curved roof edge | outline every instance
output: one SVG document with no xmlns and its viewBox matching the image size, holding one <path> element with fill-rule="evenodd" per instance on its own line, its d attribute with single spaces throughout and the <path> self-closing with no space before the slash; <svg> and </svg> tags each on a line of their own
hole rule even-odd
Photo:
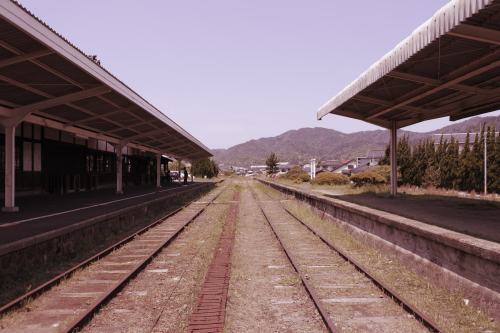
<svg viewBox="0 0 500 333">
<path fill-rule="evenodd" d="M 178 132 L 187 139 L 191 141 L 207 152 L 212 157 L 210 149 L 203 144 L 174 121 L 167 116 L 107 70 L 93 61 L 82 51 L 16 1 L 12 0 L 0 1 L 0 5 L 4 17 L 48 47 L 52 49 L 109 87 L 113 89 Z"/>
<path fill-rule="evenodd" d="M 345 102 L 370 85 L 394 69 L 422 49 L 441 36 L 445 34 L 465 20 L 478 12 L 495 0 L 452 0 L 434 13 L 435 14 L 416 29 L 406 38 L 399 43 L 396 47 L 386 54 L 379 60 L 373 64 L 356 79 L 323 105 L 322 105 L 317 113 L 317 119 L 320 119 L 340 106 Z"/>
</svg>

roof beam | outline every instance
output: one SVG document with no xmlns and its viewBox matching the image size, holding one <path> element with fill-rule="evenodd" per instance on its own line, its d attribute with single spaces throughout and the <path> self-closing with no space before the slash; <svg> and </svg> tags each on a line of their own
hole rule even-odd
<svg viewBox="0 0 500 333">
<path fill-rule="evenodd" d="M 192 144 L 190 142 L 186 142 L 186 140 L 182 139 L 177 139 L 179 140 L 174 140 L 166 142 L 164 145 L 160 146 L 160 148 L 165 149 L 172 149 L 172 148 L 176 149 L 180 147 L 182 147 L 188 144 Z M 181 145 L 178 144 L 181 143 Z M 193 145 L 195 145 L 194 142 Z"/>
<path fill-rule="evenodd" d="M 486 108 L 491 109 L 489 108 L 495 107 L 500 108 L 500 101 L 496 101 L 496 102 L 485 103 L 485 104 L 468 109 L 464 112 L 458 112 L 449 116 L 449 120 L 452 121 L 456 121 L 461 119 L 478 115 L 484 113 L 484 109 Z"/>
<path fill-rule="evenodd" d="M 392 71 L 386 75 L 390 77 L 403 80 L 435 87 L 442 85 L 444 83 L 443 81 L 419 75 L 413 74 L 397 71 Z M 491 94 L 487 89 L 483 89 L 471 86 L 460 84 L 456 84 L 449 86 L 449 90 L 450 89 L 463 92 L 475 94 Z"/>
<path fill-rule="evenodd" d="M 0 61 L 0 68 L 6 67 L 11 65 L 30 60 L 34 59 L 54 53 L 53 52 L 53 51 L 46 49 L 45 50 L 41 50 L 23 54 L 19 54 L 10 58 L 6 59 Z"/>
<path fill-rule="evenodd" d="M 356 100 L 380 106 L 389 107 L 393 105 L 390 101 L 378 99 L 377 98 L 369 97 L 364 95 L 358 94 L 353 97 L 353 100 Z M 413 112 L 425 112 L 428 111 L 422 108 L 421 108 L 409 106 L 402 106 L 401 109 L 402 109 Z"/>
<path fill-rule="evenodd" d="M 18 105 L 9 101 L 3 100 L 4 99 L 0 99 L 0 107 L 2 106 L 10 108 L 17 107 Z"/>
<path fill-rule="evenodd" d="M 143 137 L 150 138 L 155 140 L 157 140 L 153 137 L 150 136 L 159 133 L 168 132 L 168 127 L 163 127 L 165 128 L 154 129 L 154 130 L 142 133 L 139 133 L 135 135 L 127 137 L 126 139 L 127 141 L 131 141 L 136 139 L 143 138 Z"/>
<path fill-rule="evenodd" d="M 105 93 L 110 91 L 109 87 L 103 86 L 99 86 L 93 88 L 87 89 L 73 93 L 68 94 L 51 98 L 41 101 L 11 109 L 9 109 L 10 117 L 23 118 L 29 114 L 36 111 L 52 107 L 59 105 L 68 103 Z"/>
<path fill-rule="evenodd" d="M 29 85 L 10 78 L 3 75 L 0 75 L 0 80 L 22 89 L 26 90 L 35 94 L 41 96 L 48 98 L 51 98 L 55 96 L 53 96 L 45 92 L 33 87 Z"/>
<path fill-rule="evenodd" d="M 116 125 L 116 123 L 108 118 L 110 116 L 123 112 L 125 112 L 130 109 L 136 107 L 134 106 L 129 106 L 131 107 L 122 108 L 103 114 L 94 114 L 94 115 L 84 119 L 67 123 L 67 126 L 79 125 L 86 122 L 101 119 L 105 119 Z M 124 127 L 123 125 L 119 125 L 121 126 L 128 129 L 128 127 Z"/>
<path fill-rule="evenodd" d="M 34 115 L 30 115 L 26 117 L 25 121 L 34 124 L 47 127 L 65 131 L 78 135 L 85 137 L 97 139 L 106 141 L 112 144 L 120 144 L 121 140 L 95 132 L 72 126 L 66 127 L 65 124 L 57 121 L 44 118 Z M 146 146 L 135 144 L 129 144 L 128 146 L 142 150 L 157 153 L 160 151 Z"/>
<path fill-rule="evenodd" d="M 144 120 L 133 112 L 131 112 L 135 109 L 137 109 L 137 106 L 133 105 L 133 107 L 129 107 L 125 108 L 127 113 L 137 120 L 141 121 Z M 114 102 L 110 99 L 104 96 L 99 96 L 100 99 L 111 105 L 112 105 L 117 108 L 121 108 L 123 107 Z"/>
<path fill-rule="evenodd" d="M 153 122 L 157 120 L 158 119 L 150 119 L 145 121 L 136 123 L 132 126 L 130 127 L 132 131 L 136 131 L 137 128 L 143 125 L 152 123 Z M 119 128 L 121 129 L 114 129 L 109 131 L 110 134 L 117 132 L 123 129 L 124 128 Z"/>
<path fill-rule="evenodd" d="M 130 106 L 126 108 L 121 108 L 121 110 L 117 110 L 106 114 L 98 114 L 85 108 L 79 106 L 73 103 L 64 103 L 77 110 L 91 116 L 79 121 L 70 122 L 66 125 L 69 126 L 78 125 L 87 121 L 99 119 L 104 119 L 108 122 L 121 129 L 125 128 L 130 130 L 136 133 L 140 133 L 138 131 L 110 119 L 107 117 L 110 115 L 120 111 L 126 111 L 135 107 L 136 106 Z M 22 83 L 7 77 L 0 75 L 0 79 L 11 84 L 26 90 L 38 95 L 48 98 L 54 98 L 54 96 L 36 88 L 34 88 L 27 84 Z"/>
<path fill-rule="evenodd" d="M 54 69 L 42 62 L 37 59 L 39 57 L 29 57 L 27 60 L 48 72 L 60 78 L 65 81 L 70 83 L 81 89 L 86 89 L 85 85 L 84 85 L 77 81 L 71 78 L 65 74 L 59 71 Z M 22 51 L 0 40 L 0 46 L 15 54 L 19 57 L 23 57 Z M 120 107 L 113 102 L 109 99 L 103 96 L 96 96 L 100 99 L 116 107 Z M 131 109 L 126 111 L 130 115 L 140 121 L 143 119 L 133 113 Z M 49 53 L 53 53 L 52 51 Z M 79 110 L 83 112 L 85 111 Z"/>
<path fill-rule="evenodd" d="M 373 114 L 365 118 L 370 120 L 381 116 L 393 110 L 397 109 L 428 96 L 440 91 L 444 89 L 447 89 L 454 85 L 458 83 L 466 80 L 470 78 L 483 73 L 500 66 L 500 59 L 485 66 L 478 68 L 458 77 L 443 83 L 440 85 L 433 88 L 414 97 L 401 102 L 384 109 Z"/>
<path fill-rule="evenodd" d="M 483 42 L 495 45 L 500 45 L 500 31 L 472 25 L 466 24 L 461 24 L 446 34 L 448 35 L 465 39 Z"/>
</svg>

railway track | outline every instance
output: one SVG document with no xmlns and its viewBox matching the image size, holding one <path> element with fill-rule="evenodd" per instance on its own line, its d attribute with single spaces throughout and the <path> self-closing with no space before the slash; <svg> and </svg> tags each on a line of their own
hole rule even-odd
<svg viewBox="0 0 500 333">
<path fill-rule="evenodd" d="M 25 293 L 7 303 L 0 306 L 0 316 L 8 312 L 20 307 L 28 301 L 35 298 L 42 293 L 57 284 L 61 281 L 68 278 L 77 271 L 87 266 L 106 255 L 126 244 L 138 236 L 170 217 L 174 215 L 186 207 L 186 204 L 165 215 L 130 235 L 120 240 L 99 252 L 84 260 L 76 264 L 45 282 L 31 289 Z"/>
<path fill-rule="evenodd" d="M 330 332 L 353 331 L 362 331 L 393 332 L 397 331 L 412 332 L 444 332 L 430 319 L 423 314 L 400 295 L 370 274 L 369 270 L 325 239 L 303 221 L 265 191 L 258 191 L 253 188 L 252 193 L 263 215 L 267 221 L 293 267 L 299 276 L 310 297 L 321 316 L 326 327 Z"/>
<path fill-rule="evenodd" d="M 37 299 L 37 304 L 32 307 L 29 303 L 25 310 L 30 313 L 22 323 L 21 327 L 6 330 L 16 332 L 54 330 L 58 332 L 72 332 L 78 329 L 91 319 L 94 314 L 98 310 L 112 298 L 135 276 L 146 267 L 149 262 L 164 248 L 170 244 L 176 237 L 210 205 L 217 199 L 224 189 L 220 188 L 205 195 L 204 201 L 198 201 L 178 209 L 124 240 L 103 251 L 97 255 L 77 265 L 40 288 L 35 293 L 31 292 L 18 299 L 16 304 L 10 304 L 10 310 L 24 303 L 35 295 L 39 295 L 46 290 L 48 295 L 42 299 Z M 86 266 L 85 272 L 80 270 Z"/>
</svg>

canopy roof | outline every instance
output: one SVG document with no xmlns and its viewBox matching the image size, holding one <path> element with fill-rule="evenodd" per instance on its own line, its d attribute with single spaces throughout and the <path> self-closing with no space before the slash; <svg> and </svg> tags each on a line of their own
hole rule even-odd
<svg viewBox="0 0 500 333">
<path fill-rule="evenodd" d="M 126 85 L 48 26 L 17 3 L 9 0 L 0 0 L 0 120 L 17 119 L 61 129 L 81 135 L 102 139 L 117 144 L 127 144 L 136 148 L 191 160 L 212 156 L 208 148 Z"/>
<path fill-rule="evenodd" d="M 317 114 L 318 120 L 330 113 L 363 120 L 387 128 L 395 121 L 398 128 L 410 125 L 421 121 L 447 116 L 454 120 L 500 109 L 500 0 L 452 0 L 438 11 L 427 21 L 339 93 L 322 106 Z"/>
</svg>

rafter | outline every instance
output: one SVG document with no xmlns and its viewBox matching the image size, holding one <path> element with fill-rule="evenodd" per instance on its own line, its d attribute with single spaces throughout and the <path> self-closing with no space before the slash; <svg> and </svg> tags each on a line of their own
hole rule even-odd
<svg viewBox="0 0 500 333">
<path fill-rule="evenodd" d="M 54 52 L 52 51 L 47 49 L 45 50 L 40 50 L 28 53 L 17 55 L 0 61 L 0 68 L 6 67 L 11 65 L 30 60 L 34 59 L 51 54 Z"/>
<path fill-rule="evenodd" d="M 86 98 L 104 93 L 109 92 L 109 88 L 105 86 L 96 87 L 64 95 L 51 98 L 41 101 L 11 109 L 8 109 L 8 113 L 10 114 L 10 117 L 14 117 L 22 119 L 27 115 L 38 110 L 42 110 L 48 108 L 63 104 L 65 104 Z"/>
<path fill-rule="evenodd" d="M 423 98 L 427 96 L 431 95 L 444 89 L 448 89 L 449 87 L 466 80 L 470 78 L 500 66 L 500 59 L 485 66 L 478 68 L 456 78 L 445 82 L 442 84 L 414 97 L 401 102 L 386 108 L 371 115 L 365 119 L 373 119 L 381 116 L 396 109 L 400 108 Z M 477 61 L 482 60 L 481 58 Z"/>
<path fill-rule="evenodd" d="M 130 141 L 142 138 L 143 137 L 147 137 L 157 140 L 156 138 L 150 136 L 152 135 L 160 133 L 165 133 L 166 131 L 169 135 L 171 133 L 169 130 L 170 128 L 166 126 L 162 128 L 155 129 L 151 131 L 146 132 L 131 136 L 128 137 L 127 140 Z"/>
<path fill-rule="evenodd" d="M 85 89 L 87 86 L 71 78 L 65 74 L 49 66 L 35 58 L 31 58 L 27 60 L 50 73 L 69 83 L 70 83 L 81 89 Z M 15 54 L 18 56 L 23 56 L 22 51 L 0 40 L 0 46 L 6 49 L 10 52 Z M 104 96 L 96 96 L 100 99 L 108 103 L 117 107 L 121 107 Z M 142 122 L 142 119 L 130 110 L 126 112 L 138 120 Z"/>
<path fill-rule="evenodd" d="M 359 94 L 355 96 L 354 95 L 353 100 L 356 100 L 380 106 L 389 107 L 393 105 L 390 101 L 384 100 L 379 99 Z M 401 109 L 402 109 L 413 112 L 425 112 L 428 111 L 422 108 L 421 108 L 409 106 L 402 106 Z"/>
<path fill-rule="evenodd" d="M 120 114 L 118 113 L 124 112 L 131 108 L 133 108 L 136 106 L 129 106 L 131 107 L 116 109 L 118 110 L 113 110 L 110 112 L 103 114 L 94 114 L 93 116 L 76 121 L 70 122 L 69 121 L 68 126 L 72 126 L 75 125 L 79 126 L 80 124 L 95 120 L 104 119 L 108 121 L 112 122 L 112 120 L 108 118 L 113 115 Z M 123 130 L 123 125 L 120 125 L 122 128 Z M 128 127 L 124 127 L 127 128 L 128 130 Z"/>
<path fill-rule="evenodd" d="M 159 147 L 162 149 L 164 149 L 171 148 L 169 149 L 180 147 L 186 144 L 186 141 L 183 139 L 179 139 L 177 140 L 173 140 L 169 141 L 165 144 Z M 181 144 L 183 145 L 178 145 Z"/>
<path fill-rule="evenodd" d="M 440 80 L 430 78 L 419 75 L 401 72 L 399 71 L 393 71 L 389 73 L 386 76 L 416 83 L 424 84 L 430 86 L 437 87 L 443 84 L 444 82 Z M 471 86 L 460 84 L 454 84 L 449 87 L 449 89 L 468 93 L 488 95 L 492 93 L 489 90 Z"/>
<path fill-rule="evenodd" d="M 500 45 L 500 31 L 472 25 L 468 24 L 461 24 L 447 33 L 448 35 L 465 39 L 483 42 L 495 45 Z"/>
<path fill-rule="evenodd" d="M 104 119 L 118 128 L 117 130 L 127 129 L 138 134 L 141 133 L 137 130 L 135 130 L 130 126 L 125 126 L 109 118 L 110 115 L 119 112 L 127 111 L 128 109 L 135 108 L 135 106 L 132 106 L 104 114 L 97 114 L 94 112 L 73 103 L 64 103 L 77 110 L 90 116 L 90 117 L 77 121 L 71 122 L 66 126 L 80 125 L 88 121 L 100 119 Z M 31 86 L 4 76 L 0 75 L 0 79 L 11 84 L 26 90 L 38 95 L 48 98 L 54 98 L 54 96 Z"/>
<path fill-rule="evenodd" d="M 68 123 L 60 129 L 65 130 L 76 128 L 90 128 L 82 123 L 87 120 L 102 118 L 118 127 L 116 131 L 128 129 L 141 135 L 140 137 L 150 137 L 146 135 L 142 136 L 139 129 L 133 130 L 142 125 L 152 123 L 158 121 L 157 119 L 152 119 L 144 121 L 144 117 L 132 112 L 132 108 L 125 110 L 130 116 L 138 121 L 131 126 L 125 126 L 106 118 L 110 113 L 101 116 L 92 111 L 71 103 L 89 97 L 95 97 L 115 107 L 119 105 L 103 95 L 112 91 L 110 87 L 102 86 L 89 88 L 88 84 L 78 82 L 67 75 L 38 60 L 38 58 L 53 52 L 49 50 L 25 54 L 20 50 L 0 40 L 0 46 L 14 54 L 11 58 L 0 61 L 0 65 L 8 66 L 10 64 L 27 61 L 37 66 L 82 90 L 78 92 L 72 93 L 62 96 L 53 96 L 31 85 L 20 82 L 16 82 L 18 86 L 26 90 L 46 98 L 45 100 L 27 105 L 19 106 L 16 107 L 12 104 L 2 103 L 5 107 L 0 106 L 0 117 L 7 117 L 9 122 L 19 122 L 28 117 L 37 117 L 31 113 L 35 112 L 44 117 L 54 118 L 54 116 L 41 111 L 58 105 L 68 105 L 90 116 L 83 120 Z M 96 131 L 101 135 L 105 135 L 112 138 L 110 131 Z M 159 129 L 157 124 L 152 124 L 152 127 Z M 133 102 L 132 103 L 137 108 L 141 108 Z M 173 134 L 179 134 L 175 130 Z M 137 146 L 135 143 L 128 144 Z M 10 79 L 11 84 L 14 81 Z"/>
</svg>

